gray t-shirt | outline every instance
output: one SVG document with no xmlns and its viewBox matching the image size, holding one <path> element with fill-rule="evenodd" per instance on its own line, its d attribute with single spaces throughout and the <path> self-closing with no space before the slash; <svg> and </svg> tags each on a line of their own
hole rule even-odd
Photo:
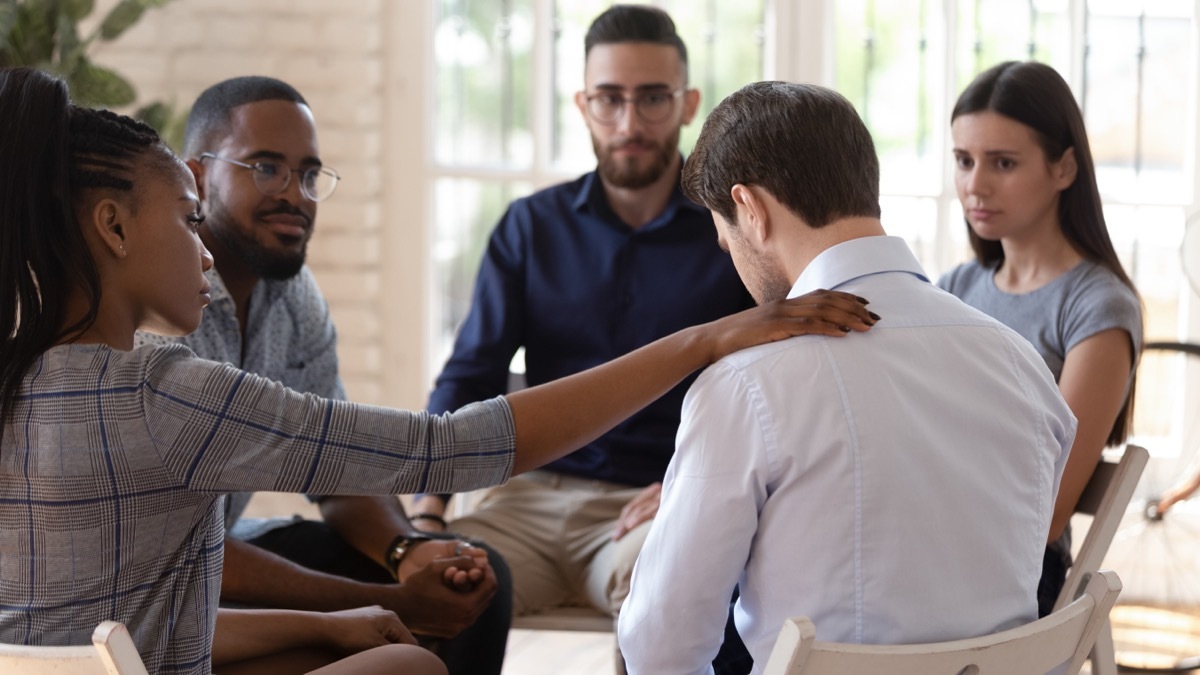
<svg viewBox="0 0 1200 675">
<path fill-rule="evenodd" d="M 1024 294 L 1009 294 L 997 288 L 994 281 L 995 270 L 983 267 L 975 260 L 957 267 L 939 279 L 938 286 L 1008 326 L 1028 340 L 1043 358 L 1057 382 L 1061 375 L 1066 354 L 1078 343 L 1103 331 L 1115 328 L 1125 330 L 1131 336 L 1135 364 L 1142 345 L 1141 304 L 1135 293 L 1107 268 L 1094 262 L 1084 261 L 1041 288 Z"/>
</svg>

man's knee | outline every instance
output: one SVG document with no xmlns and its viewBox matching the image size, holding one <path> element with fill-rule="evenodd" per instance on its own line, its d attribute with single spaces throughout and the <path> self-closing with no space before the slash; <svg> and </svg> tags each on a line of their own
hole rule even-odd
<svg viewBox="0 0 1200 675">
<path fill-rule="evenodd" d="M 652 521 L 648 521 L 632 529 L 620 539 L 608 545 L 607 551 L 597 557 L 595 565 L 589 576 L 596 581 L 603 582 L 603 604 L 599 602 L 594 587 L 590 592 L 593 603 L 605 608 L 615 617 L 619 615 L 620 608 L 630 591 L 631 580 L 635 564 L 649 531 Z M 601 569 L 595 567 L 601 565 L 605 568 Z"/>
</svg>

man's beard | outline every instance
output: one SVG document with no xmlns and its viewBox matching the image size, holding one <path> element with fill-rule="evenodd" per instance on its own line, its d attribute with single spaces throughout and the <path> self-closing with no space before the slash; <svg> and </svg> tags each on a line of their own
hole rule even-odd
<svg viewBox="0 0 1200 675">
<path fill-rule="evenodd" d="M 297 252 L 277 252 L 266 249 L 245 229 L 235 224 L 231 216 L 218 195 L 210 195 L 206 220 L 210 235 L 219 242 L 224 251 L 239 258 L 240 262 L 262 279 L 275 280 L 287 280 L 298 274 L 305 263 L 307 239 Z M 255 219 L 278 213 L 300 213 L 293 207 L 282 202 L 278 207 L 269 211 L 257 212 L 253 215 Z"/>
<path fill-rule="evenodd" d="M 678 151 L 680 129 L 676 128 L 663 144 L 656 147 L 657 153 L 652 153 L 649 164 L 639 169 L 636 158 L 629 158 L 623 161 L 614 158 L 614 152 L 624 144 L 632 141 L 647 142 L 641 139 L 629 139 L 603 148 L 593 134 L 592 140 L 594 150 L 599 162 L 599 172 L 606 182 L 615 187 L 627 189 L 639 189 L 649 186 L 663 176 Z"/>
<path fill-rule="evenodd" d="M 786 299 L 792 289 L 793 285 L 781 272 L 772 265 L 761 258 L 756 258 L 753 264 L 757 267 L 758 293 L 757 304 L 762 305 Z"/>
<path fill-rule="evenodd" d="M 793 287 L 793 282 L 789 280 L 785 272 L 773 261 L 761 253 L 750 250 L 749 245 L 743 241 L 739 243 L 739 249 L 746 249 L 740 257 L 740 263 L 735 258 L 735 264 L 744 284 L 759 306 L 786 299 Z M 744 235 L 735 228 L 731 228 L 729 236 L 739 238 Z"/>
</svg>

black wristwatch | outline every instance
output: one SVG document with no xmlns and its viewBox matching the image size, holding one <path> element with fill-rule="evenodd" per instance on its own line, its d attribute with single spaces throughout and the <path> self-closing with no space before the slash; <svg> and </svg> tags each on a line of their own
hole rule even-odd
<svg viewBox="0 0 1200 675">
<path fill-rule="evenodd" d="M 386 552 L 386 558 L 387 564 L 394 577 L 397 577 L 398 569 L 405 556 L 413 546 L 421 542 L 432 540 L 434 538 L 426 534 L 415 530 L 414 532 L 402 534 L 393 539 Z"/>
</svg>

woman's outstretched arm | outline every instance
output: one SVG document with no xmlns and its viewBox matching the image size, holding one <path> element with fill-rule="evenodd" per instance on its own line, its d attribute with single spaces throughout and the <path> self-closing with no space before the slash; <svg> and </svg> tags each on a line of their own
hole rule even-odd
<svg viewBox="0 0 1200 675">
<path fill-rule="evenodd" d="M 690 373 L 736 351 L 760 344 L 808 334 L 842 336 L 851 331 L 867 331 L 875 322 L 863 300 L 854 295 L 833 291 L 817 290 L 797 298 L 768 304 L 674 333 L 612 361 L 574 375 L 507 395 L 516 431 L 516 455 L 513 474 L 533 469 L 587 444 L 676 385 Z"/>
</svg>

